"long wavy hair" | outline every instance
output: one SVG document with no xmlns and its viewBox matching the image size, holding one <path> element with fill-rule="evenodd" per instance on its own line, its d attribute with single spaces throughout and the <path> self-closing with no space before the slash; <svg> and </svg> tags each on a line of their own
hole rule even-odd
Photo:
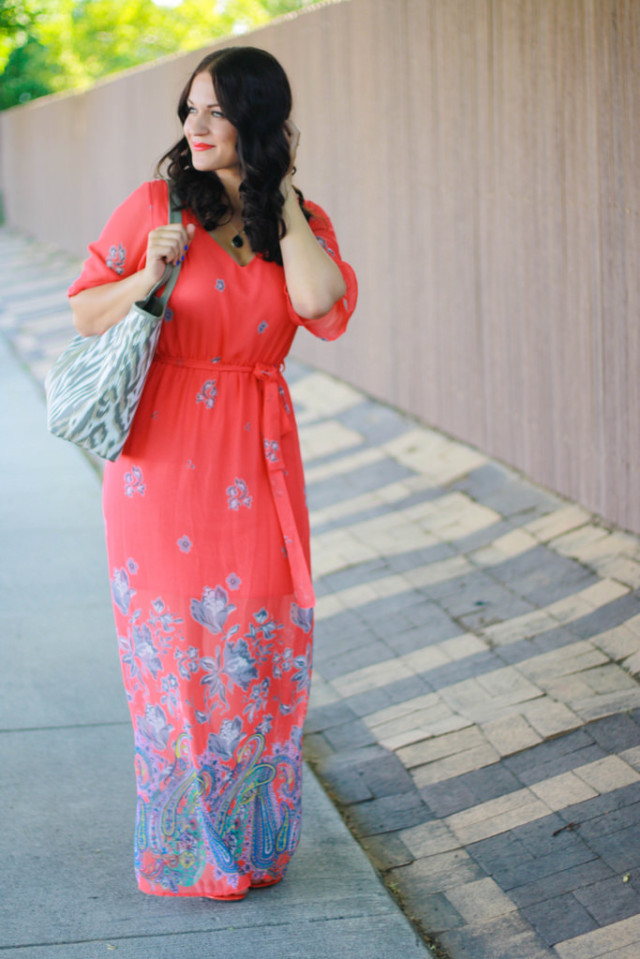
<svg viewBox="0 0 640 959">
<path fill-rule="evenodd" d="M 253 47 L 231 47 L 209 54 L 198 64 L 181 93 L 177 113 L 183 125 L 188 114 L 188 100 L 194 78 L 205 71 L 210 74 L 218 101 L 225 115 L 237 130 L 237 150 L 242 176 L 240 195 L 245 234 L 253 251 L 268 260 L 282 264 L 279 240 L 287 233 L 282 215 L 283 201 L 280 186 L 290 167 L 290 148 L 283 128 L 291 112 L 292 99 L 289 81 L 281 65 L 270 53 Z M 167 175 L 184 208 L 189 208 L 206 229 L 211 230 L 231 220 L 232 212 L 226 192 L 216 172 L 201 172 L 194 169 L 187 139 L 183 136 L 159 161 L 156 172 L 160 176 L 165 163 Z M 303 195 L 296 189 L 301 207 L 303 203 Z M 303 207 L 306 217 L 311 216 Z"/>
</svg>

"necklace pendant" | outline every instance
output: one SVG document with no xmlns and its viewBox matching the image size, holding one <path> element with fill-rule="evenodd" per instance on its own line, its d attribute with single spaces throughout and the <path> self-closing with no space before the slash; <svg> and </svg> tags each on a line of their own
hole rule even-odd
<svg viewBox="0 0 640 959">
<path fill-rule="evenodd" d="M 242 237 L 239 232 L 231 238 L 231 245 L 235 248 L 241 248 L 243 245 L 243 241 Z"/>
</svg>

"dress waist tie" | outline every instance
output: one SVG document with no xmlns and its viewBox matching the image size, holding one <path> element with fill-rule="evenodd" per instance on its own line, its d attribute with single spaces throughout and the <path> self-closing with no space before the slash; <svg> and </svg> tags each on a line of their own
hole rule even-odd
<svg viewBox="0 0 640 959">
<path fill-rule="evenodd" d="M 280 389 L 281 372 L 278 366 L 258 363 L 253 366 L 216 363 L 206 364 L 200 361 L 179 358 L 156 352 L 154 359 L 162 363 L 208 370 L 212 376 L 226 372 L 236 372 L 252 374 L 260 383 L 261 403 L 261 416 L 262 450 L 291 574 L 296 602 L 301 609 L 312 609 L 316 603 L 309 569 L 297 526 L 285 479 L 286 466 L 282 457 L 282 422 L 285 422 L 285 432 L 291 428 L 288 412 L 282 404 Z"/>
</svg>

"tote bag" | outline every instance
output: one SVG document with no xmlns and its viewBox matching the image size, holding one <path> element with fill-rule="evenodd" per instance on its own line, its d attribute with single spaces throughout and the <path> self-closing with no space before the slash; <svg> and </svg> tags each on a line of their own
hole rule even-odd
<svg viewBox="0 0 640 959">
<path fill-rule="evenodd" d="M 50 432 L 108 460 L 116 460 L 126 443 L 158 341 L 167 304 L 178 277 L 181 262 L 174 266 L 168 265 L 163 275 L 143 300 L 134 303 L 125 317 L 101 335 L 85 337 L 76 335 L 46 375 L 47 423 Z M 181 222 L 181 210 L 171 196 L 169 222 Z M 156 295 L 164 285 L 163 295 Z"/>
</svg>

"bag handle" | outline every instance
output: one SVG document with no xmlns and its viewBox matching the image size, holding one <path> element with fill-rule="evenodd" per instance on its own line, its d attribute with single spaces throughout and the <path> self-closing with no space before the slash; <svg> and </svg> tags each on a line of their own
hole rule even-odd
<svg viewBox="0 0 640 959">
<path fill-rule="evenodd" d="M 168 264 L 159 280 L 153 286 L 143 301 L 145 305 L 149 304 L 156 294 L 159 289 L 164 285 L 164 290 L 161 296 L 157 300 L 160 307 L 159 316 L 163 315 L 172 292 L 176 284 L 182 263 L 179 260 L 177 264 Z M 182 207 L 178 198 L 172 191 L 170 185 L 168 185 L 169 195 L 169 223 L 177 223 L 182 221 Z"/>
</svg>

